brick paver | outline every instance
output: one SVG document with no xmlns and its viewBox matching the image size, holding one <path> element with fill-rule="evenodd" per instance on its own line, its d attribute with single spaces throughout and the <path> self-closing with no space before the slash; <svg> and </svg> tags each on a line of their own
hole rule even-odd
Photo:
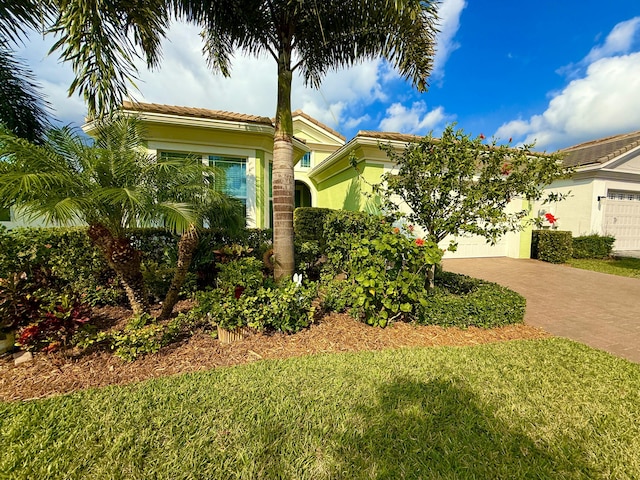
<svg viewBox="0 0 640 480">
<path fill-rule="evenodd" d="M 577 269 L 562 265 L 555 265 L 535 260 L 498 257 L 494 258 L 450 259 L 444 261 L 444 269 L 499 283 L 523 295 L 527 300 L 525 322 L 542 328 L 554 335 L 566 337 L 609 352 L 615 355 L 640 363 L 640 279 L 622 277 Z"/>
</svg>

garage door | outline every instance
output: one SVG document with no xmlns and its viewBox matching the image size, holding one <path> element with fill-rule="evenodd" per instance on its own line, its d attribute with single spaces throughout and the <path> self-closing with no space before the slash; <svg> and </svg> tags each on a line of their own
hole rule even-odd
<svg viewBox="0 0 640 480">
<path fill-rule="evenodd" d="M 609 190 L 604 207 L 604 222 L 603 229 L 606 234 L 614 236 L 616 240 L 614 246 L 614 250 L 620 251 L 629 250 L 640 250 L 640 193 L 636 192 L 610 191 Z"/>
</svg>

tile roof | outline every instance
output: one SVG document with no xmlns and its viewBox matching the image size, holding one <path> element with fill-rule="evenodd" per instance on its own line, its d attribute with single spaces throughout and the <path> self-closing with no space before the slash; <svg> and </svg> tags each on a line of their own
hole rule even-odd
<svg viewBox="0 0 640 480">
<path fill-rule="evenodd" d="M 346 141 L 346 137 L 341 134 L 335 130 L 312 117 L 302 111 L 298 109 L 292 112 L 292 117 L 300 116 L 304 118 L 319 127 L 345 141 Z"/>
<path fill-rule="evenodd" d="M 391 132 L 370 131 L 366 131 L 362 130 L 357 133 L 356 137 L 364 137 L 373 138 L 381 140 L 395 141 L 406 142 L 416 142 L 422 139 L 423 137 L 411 134 L 406 134 Z"/>
<path fill-rule="evenodd" d="M 623 154 L 640 145 L 640 131 L 617 135 L 587 142 L 566 148 L 559 152 L 565 154 L 564 163 L 567 166 L 581 166 L 593 164 L 602 164 Z"/>
<path fill-rule="evenodd" d="M 122 105 L 122 109 L 136 111 L 180 116 L 187 117 L 229 121 L 252 123 L 272 126 L 271 118 L 266 117 L 215 110 L 200 108 L 166 105 L 153 103 L 144 103 L 124 101 Z"/>
</svg>

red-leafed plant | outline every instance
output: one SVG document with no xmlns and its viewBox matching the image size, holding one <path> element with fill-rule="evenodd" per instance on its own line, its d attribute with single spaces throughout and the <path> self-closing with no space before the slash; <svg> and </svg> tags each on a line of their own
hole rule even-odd
<svg viewBox="0 0 640 480">
<path fill-rule="evenodd" d="M 77 298 L 65 294 L 48 304 L 42 306 L 37 314 L 32 317 L 31 322 L 18 332 L 17 344 L 27 350 L 37 350 L 52 351 L 66 347 L 70 344 L 73 335 L 79 327 L 90 321 L 91 307 Z"/>
</svg>

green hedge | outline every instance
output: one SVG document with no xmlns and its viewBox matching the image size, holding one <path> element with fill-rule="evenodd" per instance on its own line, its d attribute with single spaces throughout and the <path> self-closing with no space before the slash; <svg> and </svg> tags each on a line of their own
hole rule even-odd
<svg viewBox="0 0 640 480">
<path fill-rule="evenodd" d="M 419 323 L 425 325 L 453 326 L 465 328 L 471 326 L 490 328 L 523 322 L 526 303 L 525 298 L 515 292 L 497 284 L 466 276 L 447 272 L 438 271 L 436 277 L 436 288 L 426 296 L 427 304 L 422 308 Z"/>
<path fill-rule="evenodd" d="M 572 235 L 570 231 L 548 230 L 534 230 L 532 233 L 532 246 L 531 257 L 537 259 L 552 263 L 563 263 L 572 257 Z"/>
<path fill-rule="evenodd" d="M 85 296 L 90 303 L 112 303 L 122 298 L 122 292 L 113 272 L 108 266 L 100 253 L 91 243 L 87 236 L 85 227 L 65 228 L 21 228 L 10 231 L 0 227 L 0 279 L 10 274 L 24 272 L 30 276 L 44 273 L 54 281 L 52 288 L 69 289 Z M 177 248 L 178 236 L 163 229 L 134 229 L 129 232 L 133 245 L 143 253 L 143 271 L 151 292 L 161 297 L 164 290 L 168 287 L 177 258 Z M 225 245 L 236 243 L 253 249 L 253 254 L 259 259 L 271 243 L 272 234 L 270 230 L 246 229 L 234 234 L 221 230 L 205 230 L 201 232 L 199 245 L 192 264 L 192 272 L 212 269 L 215 257 L 213 251 Z"/>
<path fill-rule="evenodd" d="M 294 233 L 297 241 L 317 241 L 322 242 L 324 235 L 324 224 L 327 216 L 335 211 L 327 208 L 305 207 L 300 207 L 295 209 L 294 214 Z"/>
<path fill-rule="evenodd" d="M 610 257 L 612 252 L 613 246 L 615 239 L 613 236 L 602 236 L 596 234 L 592 235 L 575 237 L 572 242 L 573 252 L 573 258 L 593 258 L 597 259 Z"/>
</svg>

